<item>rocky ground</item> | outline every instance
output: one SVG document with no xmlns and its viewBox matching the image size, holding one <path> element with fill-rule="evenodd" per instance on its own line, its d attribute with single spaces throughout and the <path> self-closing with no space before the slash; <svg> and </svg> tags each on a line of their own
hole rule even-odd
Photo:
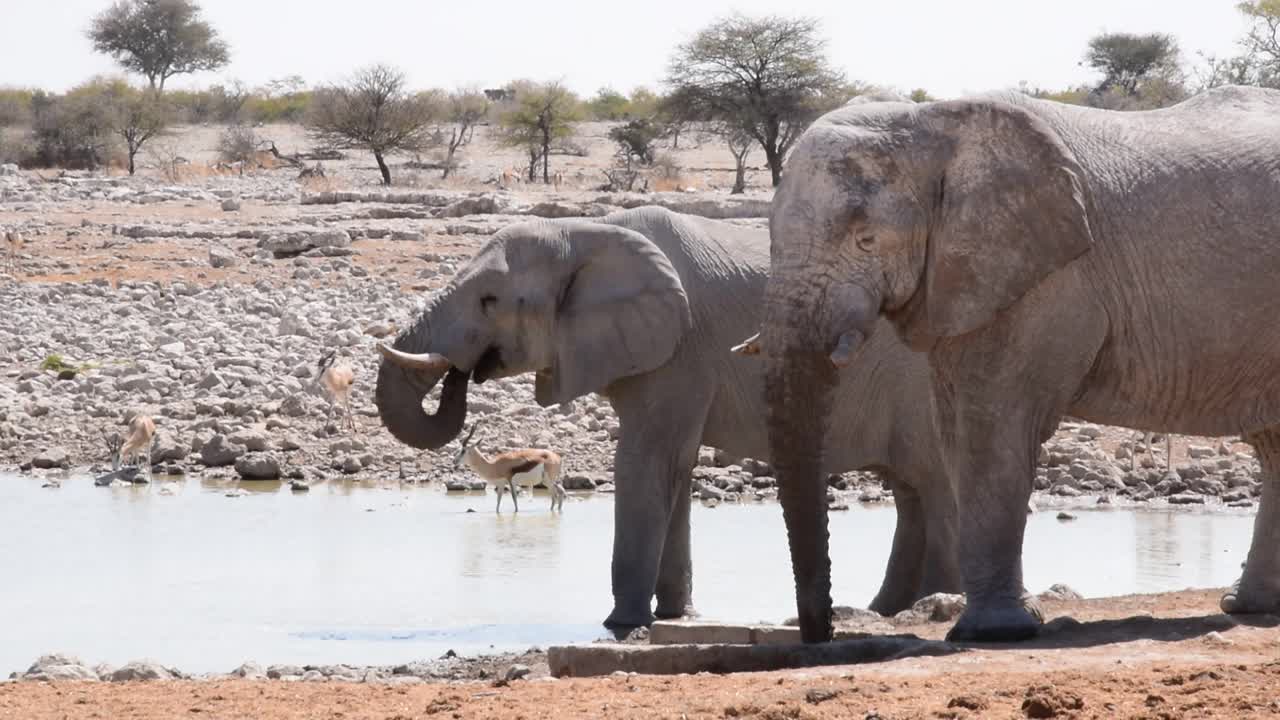
<svg viewBox="0 0 1280 720">
<path fill-rule="evenodd" d="M 606 193 L 590 188 L 609 156 L 602 129 L 586 127 L 586 158 L 566 158 L 569 181 L 559 190 L 535 185 L 500 192 L 490 174 L 514 163 L 480 134 L 464 171 L 447 182 L 425 182 L 422 171 L 399 168 L 409 186 L 383 191 L 363 158 L 330 161 L 325 179 L 298 179 L 298 170 L 284 165 L 240 175 L 220 174 L 196 163 L 186 178 L 5 170 L 0 179 L 0 227 L 18 229 L 26 239 L 0 284 L 0 467 L 46 472 L 88 467 L 99 471 L 107 456 L 102 434 L 119 430 L 130 412 L 147 412 L 160 429 L 154 459 L 162 472 L 250 479 L 280 476 L 304 482 L 345 477 L 416 482 L 451 479 L 446 453 L 412 453 L 381 430 L 371 399 L 378 358 L 374 345 L 408 324 L 426 294 L 439 287 L 496 229 L 530 217 L 594 216 L 646 203 L 747 224 L 765 223 L 767 191 L 732 197 L 722 191 L 730 167 L 713 147 L 687 148 L 676 153 L 689 170 L 685 191 L 641 194 Z M 1168 469 L 1161 442 L 1130 471 L 1134 432 L 1067 422 L 1044 448 L 1036 484 L 1040 502 L 1156 502 L 1251 506 L 1257 499 L 1259 467 L 1246 445 L 1223 438 L 1179 439 Z M 572 490 L 608 489 L 616 420 L 607 404 L 592 396 L 551 410 L 535 406 L 530 378 L 516 378 L 472 388 L 471 417 L 485 419 L 487 447 L 552 446 L 566 455 Z M 773 480 L 767 464 L 703 451 L 695 491 L 707 503 L 773 497 Z M 357 375 L 353 405 L 357 432 L 342 431 L 314 377 L 319 359 L 332 349 L 354 366 Z M 890 499 L 871 475 L 848 473 L 831 481 L 834 506 Z M 171 142 L 185 142 L 198 161 L 212 130 L 195 127 Z M 299 146 L 306 140 L 294 128 L 274 127 L 261 132 Z"/>
<path fill-rule="evenodd" d="M 386 668 L 259 666 L 250 662 L 227 674 L 195 677 L 145 661 L 118 668 L 92 668 L 60 655 L 40 658 L 28 672 L 0 684 L 0 719 L 243 717 L 403 720 L 425 718 L 850 718 L 876 720 L 939 718 L 1262 718 L 1280 716 L 1280 664 L 1276 660 L 1280 618 L 1269 616 L 1240 621 L 1213 613 L 1218 591 L 1186 591 L 1178 593 L 1084 600 L 1060 596 L 1043 600 L 1050 621 L 1039 639 L 1011 646 L 968 646 L 946 654 L 902 658 L 886 662 L 760 673 L 645 676 L 624 673 L 598 678 L 560 679 L 549 677 L 542 652 L 477 661 L 450 658 Z M 950 624 L 917 614 L 890 621 L 896 633 L 937 640 Z M 853 616 L 842 627 L 874 629 Z"/>
</svg>

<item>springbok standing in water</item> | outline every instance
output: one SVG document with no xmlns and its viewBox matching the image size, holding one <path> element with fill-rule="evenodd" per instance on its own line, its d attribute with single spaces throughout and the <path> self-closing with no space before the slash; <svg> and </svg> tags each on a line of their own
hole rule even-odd
<svg viewBox="0 0 1280 720">
<path fill-rule="evenodd" d="M 561 458 L 556 452 L 539 449 L 521 449 L 500 454 L 490 459 L 470 442 L 479 424 L 475 423 L 461 443 L 460 448 L 454 459 L 454 468 L 460 468 L 464 463 L 495 489 L 497 496 L 495 512 L 499 511 L 503 492 L 511 491 L 516 513 L 519 509 L 516 490 L 516 484 L 525 486 L 531 494 L 534 486 L 541 482 L 551 491 L 553 512 L 558 505 L 563 511 L 563 501 L 567 494 L 560 480 Z"/>
</svg>

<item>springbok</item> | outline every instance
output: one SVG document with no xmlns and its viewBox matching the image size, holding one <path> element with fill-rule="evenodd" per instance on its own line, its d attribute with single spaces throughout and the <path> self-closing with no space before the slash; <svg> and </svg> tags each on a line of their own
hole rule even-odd
<svg viewBox="0 0 1280 720">
<path fill-rule="evenodd" d="M 1166 447 L 1166 462 L 1165 467 L 1166 473 L 1172 470 L 1172 433 L 1165 433 Z M 1144 432 L 1143 436 L 1143 440 L 1145 447 L 1145 452 L 1154 459 L 1154 455 L 1152 451 L 1153 432 Z M 1131 471 L 1136 470 L 1137 462 L 1137 444 L 1135 443 L 1131 457 Z"/>
<path fill-rule="evenodd" d="M 564 181 L 563 174 L 560 172 L 556 172 L 552 177 L 552 182 L 556 190 L 559 191 Z"/>
<path fill-rule="evenodd" d="M 518 171 L 504 168 L 500 173 L 497 184 L 500 189 L 505 189 L 514 184 L 518 184 L 522 182 L 522 176 Z"/>
<path fill-rule="evenodd" d="M 3 238 L 5 242 L 6 250 L 6 265 L 11 272 L 16 267 L 17 263 L 17 256 L 24 246 L 24 239 L 21 233 L 16 230 L 5 230 Z"/>
<path fill-rule="evenodd" d="M 326 416 L 327 420 L 331 417 L 335 407 L 340 404 L 343 408 L 347 427 L 352 431 L 356 431 L 356 426 L 350 408 L 350 392 L 354 382 L 354 371 L 345 360 L 335 361 L 336 349 L 322 357 L 318 364 L 318 374 L 314 378 L 324 390 L 329 401 L 329 407 Z"/>
<path fill-rule="evenodd" d="M 487 457 L 474 445 L 469 444 L 480 423 L 475 423 L 462 441 L 454 460 L 454 468 L 460 468 L 464 463 L 495 489 L 497 496 L 495 512 L 500 511 L 501 500 L 504 492 L 511 491 L 516 513 L 519 509 L 516 488 L 517 484 L 525 486 L 532 495 L 532 488 L 541 481 L 552 492 L 551 510 L 555 510 L 558 505 L 563 511 L 563 501 L 567 494 L 560 480 L 561 458 L 556 452 L 539 449 L 522 449 L 499 454 L 491 459 Z"/>
<path fill-rule="evenodd" d="M 113 472 L 118 472 L 125 461 L 132 460 L 135 466 L 139 455 L 145 454 L 147 471 L 150 475 L 152 464 L 152 445 L 156 429 L 155 423 L 150 416 L 138 413 L 128 421 L 128 435 L 122 439 L 118 433 L 113 433 L 105 438 L 111 457 Z"/>
</svg>

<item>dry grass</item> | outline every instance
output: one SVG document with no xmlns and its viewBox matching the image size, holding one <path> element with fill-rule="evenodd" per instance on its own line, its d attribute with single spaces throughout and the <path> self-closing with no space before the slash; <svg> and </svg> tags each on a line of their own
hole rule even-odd
<svg viewBox="0 0 1280 720">
<path fill-rule="evenodd" d="M 310 176 L 299 179 L 299 182 L 304 193 L 316 193 L 331 192 L 346 189 L 350 184 L 341 182 L 336 177 L 325 175 L 327 176 Z"/>
</svg>

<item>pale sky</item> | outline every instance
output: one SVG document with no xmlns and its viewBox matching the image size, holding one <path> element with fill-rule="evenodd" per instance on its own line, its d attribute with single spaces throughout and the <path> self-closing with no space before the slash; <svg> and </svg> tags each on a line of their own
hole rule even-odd
<svg viewBox="0 0 1280 720">
<path fill-rule="evenodd" d="M 1079 62 L 1088 38 L 1103 31 L 1166 32 L 1177 37 L 1187 61 L 1199 50 L 1229 54 L 1246 27 L 1232 0 L 871 0 L 769 2 L 765 0 L 356 0 L 341 3 L 318 0 L 203 0 L 205 16 L 231 45 L 232 63 L 219 72 L 171 79 L 169 87 L 203 86 L 235 77 L 255 86 L 273 78 L 299 73 L 311 84 L 341 80 L 355 68 L 374 62 L 392 63 L 406 71 L 413 87 L 497 86 L 515 78 L 561 79 L 583 95 L 607 84 L 625 92 L 638 85 L 658 86 L 673 47 L 710 21 L 731 11 L 813 16 L 821 19 L 831 60 L 851 78 L 906 90 L 920 86 L 941 97 L 1015 86 L 1021 81 L 1054 90 L 1094 78 Z M 0 0 L 0 85 L 37 86 L 61 91 L 96 73 L 111 72 L 116 67 L 107 57 L 94 54 L 83 33 L 93 15 L 110 5 L 110 0 Z"/>
</svg>

